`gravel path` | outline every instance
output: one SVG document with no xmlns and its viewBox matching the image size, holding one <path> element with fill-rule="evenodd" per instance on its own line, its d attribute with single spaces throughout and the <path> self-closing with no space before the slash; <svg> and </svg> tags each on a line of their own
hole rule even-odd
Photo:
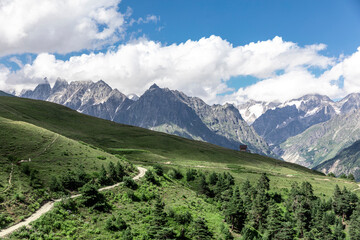
<svg viewBox="0 0 360 240">
<path fill-rule="evenodd" d="M 0 237 L 4 237 L 12 233 L 20 228 L 24 226 L 27 226 L 32 222 L 38 219 L 44 214 L 48 212 L 54 207 L 54 202 L 59 202 L 63 199 L 56 199 L 56 200 L 49 202 L 44 205 L 29 217 L 23 221 L 16 224 L 6 229 L 1 230 L 0 233 Z M 138 171 L 139 169 L 139 174 L 132 178 L 135 180 L 138 180 L 144 176 L 147 170 L 147 169 L 141 167 L 137 167 Z M 122 183 L 118 183 L 113 185 L 101 188 L 98 190 L 101 191 L 111 189 L 120 185 Z M 73 195 L 69 198 L 76 198 L 82 195 L 80 194 L 75 194 L 77 195 Z"/>
</svg>

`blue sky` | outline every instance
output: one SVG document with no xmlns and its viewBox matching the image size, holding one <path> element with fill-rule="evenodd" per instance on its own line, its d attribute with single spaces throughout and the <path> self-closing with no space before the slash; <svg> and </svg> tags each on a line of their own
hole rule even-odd
<svg viewBox="0 0 360 240">
<path fill-rule="evenodd" d="M 159 24 L 150 24 L 146 26 L 141 26 L 142 30 L 138 35 L 144 34 L 151 39 L 165 43 L 180 43 L 190 39 L 199 39 L 205 36 L 215 35 L 220 36 L 235 45 L 244 45 L 250 42 L 271 39 L 275 36 L 281 36 L 284 40 L 295 42 L 302 46 L 317 43 L 323 43 L 327 45 L 327 49 L 321 52 L 325 55 L 333 57 L 342 54 L 348 55 L 354 53 L 360 44 L 360 28 L 356 27 L 360 22 L 360 0 L 303 0 L 299 1 L 279 0 L 266 1 L 262 0 L 247 0 L 243 1 L 229 0 L 222 1 L 218 0 L 187 0 L 181 1 L 151 0 L 124 0 L 120 6 L 128 6 L 134 9 L 133 17 L 139 17 L 149 14 L 160 16 Z M 248 86 L 258 81 L 255 77 L 236 77 L 229 82 L 229 86 L 236 88 Z"/>
<path fill-rule="evenodd" d="M 69 80 L 104 80 L 124 93 L 143 93 L 152 83 L 157 83 L 161 86 L 180 90 L 192 96 L 198 96 L 211 103 L 240 102 L 249 99 L 269 101 L 277 100 L 282 101 L 310 93 L 326 94 L 333 98 L 340 98 L 352 91 L 360 91 L 359 73 L 355 70 L 360 62 L 359 58 L 360 34 L 360 0 L 280 0 L 264 1 L 256 0 L 142 0 L 83 0 L 80 5 L 72 0 L 63 0 L 55 2 L 50 0 L 13 0 L 0 7 L 0 30 L 3 34 L 0 44 L 0 88 L 9 90 L 35 86 L 46 76 L 52 84 L 59 77 Z M 11 5 L 12 12 L 5 11 L 6 4 Z M 74 14 L 62 14 L 62 12 L 71 12 Z"/>
</svg>

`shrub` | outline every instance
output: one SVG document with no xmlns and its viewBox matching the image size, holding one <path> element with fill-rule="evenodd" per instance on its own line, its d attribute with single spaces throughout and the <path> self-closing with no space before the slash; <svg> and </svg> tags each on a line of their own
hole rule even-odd
<svg viewBox="0 0 360 240">
<path fill-rule="evenodd" d="M 162 167 L 158 164 L 155 164 L 157 165 L 153 165 L 155 166 L 153 167 L 155 172 L 158 176 L 163 176 L 163 174 L 164 172 Z"/>
<path fill-rule="evenodd" d="M 104 156 L 98 156 L 97 158 L 101 160 L 106 160 L 106 157 Z"/>
<path fill-rule="evenodd" d="M 137 188 L 137 184 L 136 183 L 132 178 L 128 177 L 124 177 L 124 186 L 129 188 L 131 189 L 135 189 Z"/>
<path fill-rule="evenodd" d="M 119 214 L 116 218 L 114 215 L 112 217 L 107 219 L 105 226 L 106 229 L 110 231 L 121 231 L 126 229 L 127 228 L 127 224 L 126 223 Z"/>
<path fill-rule="evenodd" d="M 156 180 L 154 175 L 152 171 L 151 170 L 147 170 L 149 171 L 146 171 L 145 175 L 145 179 L 150 182 L 155 184 L 156 182 Z"/>
<path fill-rule="evenodd" d="M 194 169 L 188 169 L 186 173 L 186 179 L 187 181 L 191 181 L 195 180 L 196 174 L 197 176 L 197 171 Z"/>
<path fill-rule="evenodd" d="M 334 173 L 330 172 L 330 173 L 326 175 L 329 177 L 336 177 Z"/>
<path fill-rule="evenodd" d="M 182 173 L 178 170 L 176 169 L 171 169 L 168 173 L 169 177 L 173 178 L 174 179 L 182 179 L 183 177 Z"/>
</svg>

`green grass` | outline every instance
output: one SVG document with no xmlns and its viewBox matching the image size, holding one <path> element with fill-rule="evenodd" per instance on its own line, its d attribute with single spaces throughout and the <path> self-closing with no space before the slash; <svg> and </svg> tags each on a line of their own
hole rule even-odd
<svg viewBox="0 0 360 240">
<path fill-rule="evenodd" d="M 2 193 L 8 186 L 8 181 L 12 166 L 8 159 L 9 155 L 16 156 L 19 160 L 31 158 L 30 167 L 39 171 L 39 178 L 43 181 L 46 189 L 52 176 L 60 176 L 73 169 L 84 168 L 86 172 L 91 173 L 98 171 L 102 164 L 106 165 L 111 161 L 115 162 L 123 157 L 129 159 L 132 163 L 147 166 L 160 164 L 165 168 L 175 167 L 184 172 L 189 168 L 195 168 L 210 172 L 214 171 L 219 172 L 230 171 L 235 178 L 236 184 L 248 179 L 255 184 L 261 173 L 266 172 L 271 180 L 271 189 L 275 191 L 288 191 L 293 182 L 309 181 L 313 185 L 315 194 L 319 196 L 330 197 L 336 184 L 354 191 L 358 188 L 357 184 L 340 179 L 329 178 L 320 173 L 301 166 L 259 155 L 231 150 L 200 141 L 196 141 L 145 129 L 116 123 L 81 114 L 63 106 L 52 103 L 27 99 L 7 97 L 0 97 L 0 209 L 0 214 L 5 213 L 12 218 L 11 223 L 19 221 L 32 212 L 51 197 L 45 192 L 32 189 L 29 183 L 29 177 L 21 171 L 21 166 L 14 164 L 13 183 L 9 191 Z M 170 185 L 160 191 L 166 201 L 177 209 L 185 203 L 183 199 L 178 197 L 180 192 L 184 192 L 192 198 L 198 200 L 191 189 L 183 188 L 178 185 Z M 210 223 L 215 230 L 219 218 L 216 214 L 211 216 L 212 211 L 209 206 L 210 215 L 205 215 L 210 222 L 214 220 L 214 224 Z M 136 204 L 127 207 L 137 208 Z"/>
</svg>

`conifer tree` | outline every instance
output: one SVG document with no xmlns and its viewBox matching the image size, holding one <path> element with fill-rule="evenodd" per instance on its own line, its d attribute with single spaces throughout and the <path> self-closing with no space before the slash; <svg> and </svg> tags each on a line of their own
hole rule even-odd
<svg viewBox="0 0 360 240">
<path fill-rule="evenodd" d="M 341 219 L 337 218 L 336 219 L 335 226 L 333 234 L 334 239 L 339 240 L 344 240 L 346 236 L 343 230 L 344 230 L 344 227 L 341 221 Z"/>
<path fill-rule="evenodd" d="M 115 166 L 113 162 L 109 162 L 109 166 L 108 167 L 109 171 L 109 175 L 110 179 L 114 182 L 118 181 L 118 176 L 116 171 Z"/>
<path fill-rule="evenodd" d="M 234 187 L 234 192 L 230 201 L 226 204 L 225 208 L 225 215 L 232 227 L 232 230 L 236 229 L 240 232 L 244 224 L 246 217 L 245 208 L 244 210 L 243 202 L 240 196 L 240 192 L 238 187 Z"/>
<path fill-rule="evenodd" d="M 269 235 L 270 239 L 274 239 L 275 235 L 283 228 L 283 220 L 284 222 L 283 216 L 283 212 L 277 204 L 272 200 L 270 203 L 269 210 L 269 214 L 267 217 L 267 228 Z"/>
<path fill-rule="evenodd" d="M 212 236 L 212 234 L 209 229 L 204 219 L 203 218 L 199 218 L 195 220 L 192 232 L 191 233 L 192 239 L 199 240 L 208 240 L 213 239 Z"/>
<path fill-rule="evenodd" d="M 360 206 L 358 206 L 352 215 L 350 219 L 349 230 L 349 234 L 350 240 L 356 240 L 360 239 Z"/>
<path fill-rule="evenodd" d="M 119 160 L 116 164 L 115 168 L 118 180 L 118 181 L 122 181 L 124 176 L 125 176 L 125 172 L 123 167 L 120 163 Z"/>
<path fill-rule="evenodd" d="M 108 184 L 109 181 L 107 176 L 107 172 L 104 166 L 105 165 L 102 165 L 99 176 L 99 179 L 98 180 L 101 185 L 105 185 Z"/>
</svg>

